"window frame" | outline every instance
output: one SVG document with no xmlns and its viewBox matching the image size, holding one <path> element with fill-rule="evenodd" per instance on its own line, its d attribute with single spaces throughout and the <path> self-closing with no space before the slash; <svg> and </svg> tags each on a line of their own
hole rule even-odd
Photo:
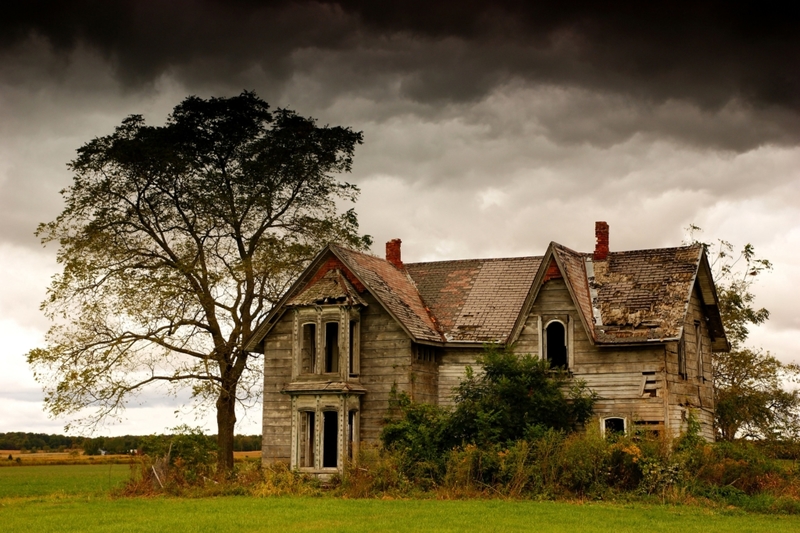
<svg viewBox="0 0 800 533">
<path fill-rule="evenodd" d="M 622 420 L 623 424 L 623 428 L 622 435 L 624 436 L 628 435 L 629 427 L 627 417 L 616 415 L 609 415 L 600 418 L 600 425 L 601 435 L 606 439 L 609 435 L 606 434 L 606 422 L 609 420 Z"/>
<path fill-rule="evenodd" d="M 554 323 L 558 323 L 564 328 L 564 342 L 566 363 L 562 370 L 568 371 L 573 367 L 572 354 L 572 322 L 568 314 L 565 318 L 560 316 L 554 317 L 540 317 L 539 322 L 540 327 L 539 336 L 541 349 L 540 354 L 541 358 L 550 362 L 548 350 L 547 332 L 549 327 Z M 551 363 L 551 370 L 556 370 L 561 367 L 553 368 Z"/>
</svg>

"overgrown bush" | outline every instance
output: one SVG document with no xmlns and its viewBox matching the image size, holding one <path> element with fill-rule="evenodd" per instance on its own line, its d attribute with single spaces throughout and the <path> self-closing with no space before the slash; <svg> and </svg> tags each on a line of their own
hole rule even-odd
<svg viewBox="0 0 800 533">
<path fill-rule="evenodd" d="M 475 481 L 486 484 L 491 483 L 500 475 L 500 460 L 495 456 L 520 441 L 548 430 L 568 432 L 580 427 L 591 415 L 596 396 L 581 383 L 568 385 L 566 373 L 550 370 L 548 363 L 530 355 L 520 356 L 506 349 L 488 346 L 480 360 L 482 371 L 477 373 L 468 367 L 467 377 L 456 390 L 454 409 L 447 409 L 437 406 L 412 402 L 407 395 L 395 393 L 390 401 L 390 413 L 381 435 L 384 448 L 398 455 L 398 465 L 402 472 L 416 483 L 431 487 L 441 484 L 449 470 L 450 478 L 462 479 L 463 475 L 454 473 L 453 468 L 467 469 Z"/>
</svg>

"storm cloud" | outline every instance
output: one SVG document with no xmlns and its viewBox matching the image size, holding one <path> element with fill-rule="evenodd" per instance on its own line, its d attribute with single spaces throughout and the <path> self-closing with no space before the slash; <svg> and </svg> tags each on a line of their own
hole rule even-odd
<svg viewBox="0 0 800 533">
<path fill-rule="evenodd" d="M 420 105 L 416 112 L 453 103 L 478 101 L 509 83 L 567 87 L 624 98 L 641 106 L 687 105 L 710 116 L 722 115 L 717 127 L 695 128 L 691 124 L 644 116 L 645 128 L 739 152 L 765 143 L 794 144 L 800 135 L 800 7 L 787 2 L 646 2 L 634 6 L 621 2 L 434 2 L 415 0 L 396 2 L 345 1 L 329 2 L 183 0 L 170 2 L 76 0 L 64 2 L 22 2 L 0 24 L 0 41 L 6 53 L 34 38 L 44 39 L 65 62 L 79 46 L 95 51 L 113 66 L 115 76 L 127 88 L 141 88 L 167 73 L 187 85 L 232 89 L 267 85 L 267 96 L 280 94 L 295 76 L 312 73 L 328 88 L 328 98 L 343 94 L 390 94 Z M 732 111 L 756 118 L 760 127 L 733 135 L 726 116 Z M 575 130 L 553 132 L 554 140 L 592 140 L 593 135 Z M 611 138 L 628 138 L 637 128 L 637 124 L 618 124 Z"/>
</svg>

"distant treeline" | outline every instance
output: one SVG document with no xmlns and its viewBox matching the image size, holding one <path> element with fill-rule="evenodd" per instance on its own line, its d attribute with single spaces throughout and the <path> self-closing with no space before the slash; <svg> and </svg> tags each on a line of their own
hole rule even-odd
<svg viewBox="0 0 800 533">
<path fill-rule="evenodd" d="M 135 436 L 129 435 L 114 437 L 87 437 L 37 433 L 12 432 L 8 433 L 0 433 L 0 450 L 18 450 L 34 452 L 39 451 L 57 451 L 71 449 L 81 449 L 88 455 L 99 455 L 102 451 L 112 454 L 122 454 L 129 453 L 133 450 L 141 450 L 159 440 L 168 440 L 172 435 L 157 435 Z M 261 449 L 261 435 L 235 435 L 234 440 L 234 451 L 256 451 Z M 216 442 L 216 435 L 206 435 L 210 445 Z"/>
</svg>

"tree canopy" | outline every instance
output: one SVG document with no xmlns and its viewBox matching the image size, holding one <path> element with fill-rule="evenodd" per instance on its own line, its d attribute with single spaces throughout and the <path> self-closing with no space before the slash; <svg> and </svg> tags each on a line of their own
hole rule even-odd
<svg viewBox="0 0 800 533">
<path fill-rule="evenodd" d="M 163 126 L 149 126 L 139 114 L 126 118 L 113 134 L 93 139 L 78 150 L 77 158 L 68 165 L 74 175 L 73 184 L 61 192 L 66 205 L 56 220 L 39 226 L 37 233 L 44 244 L 57 243 L 61 272 L 55 276 L 41 308 L 54 323 L 46 336 L 46 347 L 29 351 L 28 360 L 46 391 L 46 407 L 53 416 L 73 415 L 88 407 L 90 413 L 78 422 L 93 424 L 119 415 L 129 399 L 147 385 L 165 382 L 171 392 L 188 385 L 199 405 L 215 401 L 221 467 L 232 468 L 236 401 L 252 400 L 259 392 L 261 363 L 242 350 L 243 343 L 289 283 L 325 243 L 333 241 L 362 250 L 371 244 L 370 238 L 359 234 L 356 213 L 351 209 L 341 214 L 336 207 L 342 202 L 355 202 L 359 191 L 354 185 L 337 180 L 336 174 L 351 171 L 355 146 L 363 141 L 362 134 L 345 127 L 322 127 L 289 109 L 270 110 L 268 104 L 249 91 L 230 98 L 188 97 L 175 107 Z"/>
<path fill-rule="evenodd" d="M 729 241 L 719 240 L 715 243 L 704 243 L 697 240 L 694 235 L 702 229 L 693 225 L 688 228 L 692 242 L 702 244 L 708 255 L 714 276 L 720 304 L 720 311 L 725 330 L 732 347 L 730 352 L 713 354 L 712 362 L 714 374 L 715 402 L 715 423 L 719 439 L 730 440 L 740 437 L 778 439 L 796 438 L 800 436 L 800 391 L 786 388 L 797 384 L 800 377 L 800 366 L 793 363 L 783 363 L 768 352 L 746 346 L 750 327 L 764 323 L 769 317 L 769 310 L 756 307 L 752 286 L 758 277 L 772 269 L 771 261 L 756 256 L 755 248 L 749 243 L 738 250 Z"/>
</svg>

